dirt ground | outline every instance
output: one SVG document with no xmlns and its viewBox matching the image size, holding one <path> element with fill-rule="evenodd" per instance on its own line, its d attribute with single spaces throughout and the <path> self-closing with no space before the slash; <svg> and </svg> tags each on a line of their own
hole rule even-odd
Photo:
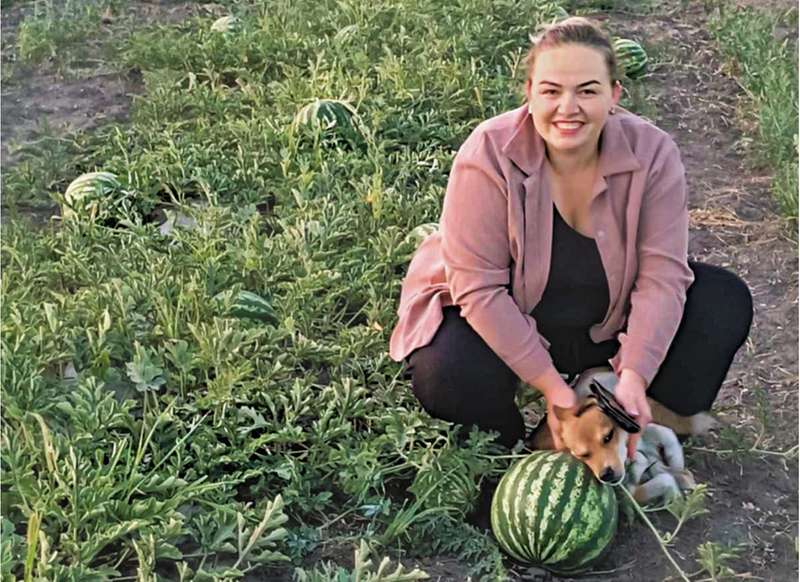
<svg viewBox="0 0 800 582">
<path fill-rule="evenodd" d="M 88 54 L 84 60 L 60 67 L 51 62 L 23 66 L 18 60 L 16 46 L 17 32 L 20 22 L 34 11 L 32 5 L 27 3 L 3 10 L 0 16 L 2 37 L 2 64 L 15 67 L 12 75 L 4 80 L 2 91 L 2 142 L 1 155 L 3 168 L 17 161 L 16 147 L 33 141 L 43 132 L 67 133 L 86 130 L 127 117 L 133 95 L 142 91 L 141 80 L 135 72 L 119 72 L 104 62 L 102 48 L 104 35 L 115 34 L 116 28 L 128 24 L 140 26 L 153 23 L 165 25 L 176 23 L 197 15 L 224 15 L 226 11 L 225 7 L 213 3 L 179 2 L 171 0 L 134 0 L 127 3 L 123 11 L 111 15 L 111 21 L 99 24 L 96 38 L 87 41 Z M 53 2 L 58 6 L 64 2 Z"/>
<path fill-rule="evenodd" d="M 736 357 L 714 409 L 720 420 L 736 429 L 743 440 L 752 443 L 766 419 L 765 433 L 757 448 L 772 452 L 786 451 L 798 444 L 798 252 L 789 227 L 779 216 L 769 191 L 770 171 L 754 169 L 750 163 L 746 135 L 734 124 L 738 101 L 744 93 L 735 80 L 727 76 L 708 33 L 703 1 L 692 0 L 685 8 L 676 0 L 660 3 L 659 13 L 645 17 L 629 12 L 597 14 L 615 34 L 658 44 L 671 57 L 670 62 L 650 69 L 647 85 L 655 122 L 675 138 L 682 151 L 690 192 L 691 223 L 690 254 L 693 259 L 731 269 L 747 282 L 754 297 L 755 316 L 749 340 Z M 798 460 L 769 453 L 726 455 L 689 448 L 688 463 L 698 481 L 710 485 L 709 514 L 686 524 L 671 551 L 686 572 L 697 571 L 696 547 L 704 541 L 745 544 L 741 559 L 731 563 L 738 573 L 778 582 L 797 580 Z M 43 119 L 56 132 L 85 130 L 127 115 L 132 95 L 142 89 L 135 78 L 106 70 L 84 70 L 79 79 L 70 80 L 47 65 L 16 69 L 2 89 L 2 168 L 15 164 L 14 145 L 36 140 Z M 600 567 L 610 572 L 581 580 L 659 581 L 678 578 L 647 528 L 640 524 L 621 527 L 614 548 Z M 200 10 L 213 11 L 215 5 L 153 0 L 149 2 L 130 2 L 128 15 L 146 21 L 184 18 Z M 465 566 L 449 558 L 418 561 L 434 580 L 466 580 Z M 14 62 L 14 33 L 27 8 L 13 7 L 2 14 L 3 64 Z M 714 435 L 702 444 L 706 449 L 724 450 L 732 444 Z M 513 568 L 518 580 L 548 579 L 544 574 Z M 675 525 L 671 516 L 658 515 L 653 519 L 665 531 Z M 758 412 L 758 393 L 766 395 L 766 417 Z M 343 563 L 352 561 L 352 549 L 342 550 Z M 789 9 L 789 2 L 776 1 L 769 5 Z M 798 31 L 788 31 L 796 39 Z"/>
</svg>

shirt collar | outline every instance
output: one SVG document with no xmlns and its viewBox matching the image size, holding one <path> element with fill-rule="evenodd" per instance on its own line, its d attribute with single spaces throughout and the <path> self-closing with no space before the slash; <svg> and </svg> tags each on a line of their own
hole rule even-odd
<svg viewBox="0 0 800 582">
<path fill-rule="evenodd" d="M 501 150 L 523 171 L 528 175 L 540 172 L 545 152 L 545 144 L 535 127 L 526 103 L 514 112 L 517 118 L 514 132 Z M 632 150 L 627 136 L 622 127 L 621 117 L 629 113 L 618 106 L 618 113 L 609 116 L 602 133 L 599 162 L 599 175 L 604 177 L 619 173 L 634 171 L 640 169 L 641 165 Z"/>
</svg>

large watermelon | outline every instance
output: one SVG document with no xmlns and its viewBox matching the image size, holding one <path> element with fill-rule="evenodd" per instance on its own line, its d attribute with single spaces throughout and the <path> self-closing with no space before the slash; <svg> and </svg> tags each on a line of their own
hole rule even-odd
<svg viewBox="0 0 800 582">
<path fill-rule="evenodd" d="M 606 548 L 612 540 L 616 530 L 618 514 L 616 497 L 611 487 L 600 483 L 583 463 L 568 454 L 550 451 L 536 451 L 511 467 L 501 480 L 493 497 L 491 513 L 492 529 L 501 547 L 515 559 L 540 566 L 560 574 L 570 574 L 585 570 Z"/>
</svg>

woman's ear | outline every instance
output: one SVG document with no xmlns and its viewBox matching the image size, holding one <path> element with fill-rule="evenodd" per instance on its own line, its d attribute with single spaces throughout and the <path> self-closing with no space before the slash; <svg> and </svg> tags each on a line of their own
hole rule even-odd
<svg viewBox="0 0 800 582">
<path fill-rule="evenodd" d="M 619 102 L 621 98 L 623 88 L 621 83 L 618 79 L 614 84 L 612 91 L 612 95 L 613 105 L 616 106 Z"/>
</svg>

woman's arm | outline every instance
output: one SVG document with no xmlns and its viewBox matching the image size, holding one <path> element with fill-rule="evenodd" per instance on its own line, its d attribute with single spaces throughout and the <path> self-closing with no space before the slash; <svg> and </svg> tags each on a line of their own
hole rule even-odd
<svg viewBox="0 0 800 582">
<path fill-rule="evenodd" d="M 461 309 L 461 314 L 494 352 L 524 381 L 537 387 L 533 382 L 548 371 L 555 370 L 532 317 L 521 312 L 506 288 L 511 280 L 511 258 L 509 246 L 507 185 L 497 169 L 492 149 L 485 134 L 470 135 L 456 156 L 447 186 L 440 226 L 445 273 L 453 300 Z"/>
<path fill-rule="evenodd" d="M 670 138 L 666 140 L 656 156 L 651 168 L 639 218 L 637 247 L 638 261 L 638 272 L 630 297 L 630 308 L 626 331 L 619 335 L 620 349 L 611 362 L 618 375 L 626 368 L 634 372 L 649 386 L 665 357 L 682 317 L 687 290 L 693 280 L 693 273 L 687 263 L 688 239 L 688 211 L 685 173 L 678 148 Z"/>
</svg>

